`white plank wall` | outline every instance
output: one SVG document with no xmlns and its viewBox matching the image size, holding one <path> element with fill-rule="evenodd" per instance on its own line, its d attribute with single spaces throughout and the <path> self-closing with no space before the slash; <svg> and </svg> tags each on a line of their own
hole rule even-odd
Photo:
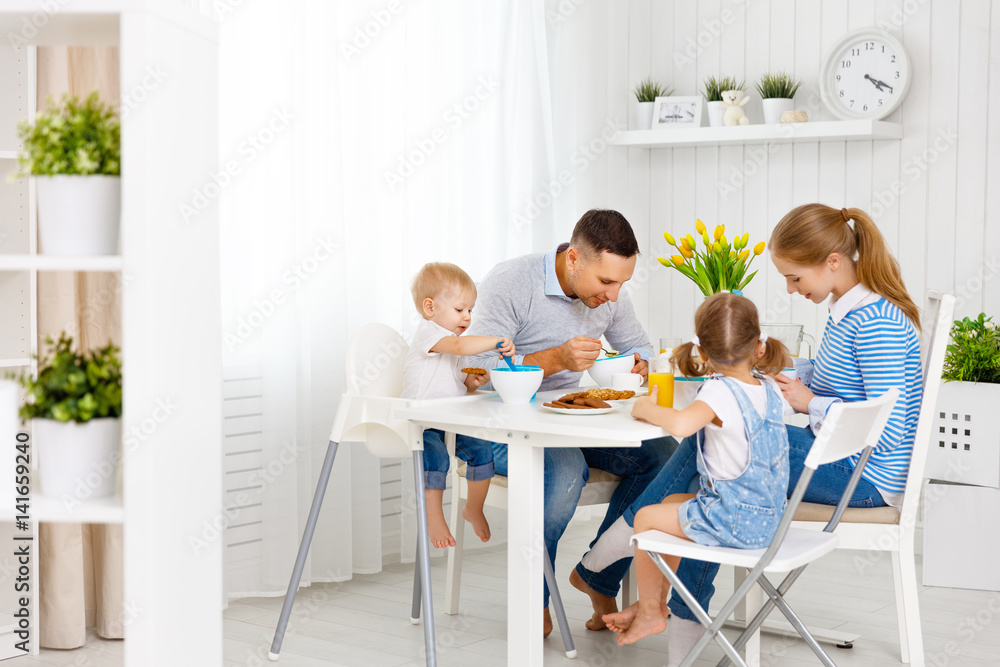
<svg viewBox="0 0 1000 667">
<path fill-rule="evenodd" d="M 824 0 L 820 2 L 708 0 L 693 3 L 676 0 L 605 2 L 606 19 L 599 27 L 608 43 L 608 71 L 593 73 L 606 94 L 605 115 L 632 124 L 634 84 L 651 74 L 682 96 L 700 93 L 706 75 L 723 74 L 743 79 L 752 98 L 746 111 L 752 122 L 761 122 L 760 102 L 752 83 L 764 72 L 781 68 L 803 80 L 795 106 L 807 110 L 811 120 L 832 120 L 819 98 L 819 68 L 828 50 L 848 30 L 880 24 L 902 40 L 910 55 L 915 80 L 901 108 L 887 119 L 904 124 L 903 140 L 713 148 L 654 149 L 610 149 L 596 170 L 605 175 L 607 187 L 577 190 L 575 210 L 605 206 L 621 210 L 635 227 L 644 254 L 629 293 L 652 338 L 691 335 L 698 294 L 689 281 L 655 262 L 669 253 L 662 234 L 693 232 L 696 217 L 710 226 L 726 224 L 728 238 L 747 230 L 753 241 L 766 240 L 777 222 L 794 206 L 813 201 L 863 209 L 872 214 L 901 265 L 907 286 L 919 305 L 928 287 L 959 294 L 958 317 L 986 312 L 1000 319 L 1000 192 L 995 175 L 1000 172 L 1000 85 L 996 60 L 1000 48 L 1000 0 L 901 2 L 897 0 Z M 767 321 L 799 321 L 817 338 L 821 335 L 827 309 L 786 295 L 784 281 L 768 261 L 757 261 L 760 272 L 747 291 Z"/>
</svg>

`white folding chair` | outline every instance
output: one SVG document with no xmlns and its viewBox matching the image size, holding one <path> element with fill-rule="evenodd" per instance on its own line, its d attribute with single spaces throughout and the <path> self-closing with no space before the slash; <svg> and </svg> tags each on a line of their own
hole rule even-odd
<svg viewBox="0 0 1000 667">
<path fill-rule="evenodd" d="M 948 344 L 955 305 L 955 296 L 930 290 L 923 313 L 921 349 L 923 376 L 923 394 L 902 507 L 849 508 L 844 513 L 836 533 L 840 538 L 839 549 L 862 550 L 866 552 L 889 552 L 891 556 L 901 656 L 901 662 L 923 667 L 924 660 L 918 599 L 918 587 L 914 551 L 915 532 L 924 471 L 931 440 L 934 414 L 938 396 L 945 352 Z M 793 527 L 819 530 L 833 515 L 833 506 L 802 503 L 796 512 Z M 837 638 L 836 631 L 814 629 L 814 633 Z M 849 638 L 842 638 L 831 640 L 840 643 Z"/>
<path fill-rule="evenodd" d="M 348 343 L 346 353 L 346 393 L 342 395 L 334 421 L 326 454 L 269 654 L 269 659 L 274 661 L 278 659 L 285 632 L 339 443 L 345 441 L 363 441 L 370 452 L 379 457 L 402 458 L 412 456 L 413 462 L 418 529 L 417 556 L 415 567 L 414 600 L 411 621 L 417 623 L 421 609 L 421 596 L 423 604 L 426 664 L 430 667 L 436 666 L 436 653 L 431 586 L 422 447 L 422 428 L 393 417 L 394 410 L 407 405 L 408 401 L 399 397 L 402 391 L 402 379 L 408 345 L 398 333 L 388 326 L 376 323 L 363 326 L 353 334 Z"/>
<path fill-rule="evenodd" d="M 646 551 L 698 619 L 707 629 L 680 665 L 690 667 L 713 638 L 721 645 L 727 657 L 742 667 L 747 665 L 737 652 L 757 630 L 776 605 L 825 665 L 834 667 L 834 663 L 819 645 L 784 599 L 784 595 L 808 564 L 836 548 L 840 538 L 834 532 L 860 478 L 863 468 L 880 437 L 899 395 L 899 390 L 894 388 L 877 398 L 865 401 L 834 404 L 805 461 L 805 467 L 793 492 L 771 544 L 765 549 L 750 550 L 705 546 L 654 530 L 633 535 L 632 543 Z M 840 460 L 863 450 L 861 458 L 827 526 L 821 531 L 791 528 L 792 520 L 815 470 L 820 465 Z M 660 553 L 749 569 L 748 574 L 713 620 L 668 566 Z M 768 599 L 737 640 L 732 643 L 720 632 L 724 622 L 757 583 L 766 592 Z M 776 587 L 765 575 L 789 573 Z"/>
<path fill-rule="evenodd" d="M 445 614 L 457 615 L 459 606 L 465 522 L 461 516 L 459 499 L 467 499 L 466 464 L 453 458 L 449 474 L 452 491 L 452 500 L 450 516 L 451 529 L 457 545 L 449 552 L 446 579 Z M 607 504 L 622 478 L 600 469 L 590 468 L 587 482 L 581 492 L 577 507 Z M 577 655 L 554 574 L 553 565 L 547 553 L 543 564 L 553 606 L 567 656 L 572 658 Z M 492 480 L 485 505 L 507 510 L 507 476 L 495 475 Z M 635 598 L 635 582 L 629 570 L 622 581 L 623 608 L 630 604 L 630 600 Z M 450 452 L 454 453 L 454 442 L 446 439 Z"/>
</svg>

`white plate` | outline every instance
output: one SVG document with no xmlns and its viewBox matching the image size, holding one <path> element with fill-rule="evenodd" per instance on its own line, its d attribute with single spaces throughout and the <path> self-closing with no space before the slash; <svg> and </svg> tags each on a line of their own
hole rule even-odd
<svg viewBox="0 0 1000 667">
<path fill-rule="evenodd" d="M 595 408 L 581 409 L 565 408 L 551 407 L 543 405 L 541 407 L 546 410 L 561 414 L 576 415 L 596 415 L 605 414 L 618 409 L 619 406 L 615 405 L 607 408 Z"/>
</svg>

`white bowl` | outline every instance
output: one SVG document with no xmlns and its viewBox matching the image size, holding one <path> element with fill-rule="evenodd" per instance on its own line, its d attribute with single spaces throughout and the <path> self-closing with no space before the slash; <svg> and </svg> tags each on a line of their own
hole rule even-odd
<svg viewBox="0 0 1000 667">
<path fill-rule="evenodd" d="M 519 368 L 528 368 L 532 370 L 524 370 L 512 371 L 508 368 L 497 367 L 490 370 L 490 376 L 493 387 L 499 394 L 503 402 L 510 404 L 528 404 L 542 382 L 544 374 L 541 368 L 536 366 L 519 366 Z"/>
<path fill-rule="evenodd" d="M 605 357 L 597 359 L 592 367 L 588 371 L 589 375 L 599 387 L 612 387 L 612 375 L 616 373 L 629 373 L 636 363 L 632 354 L 626 354 L 609 358 Z"/>
<path fill-rule="evenodd" d="M 673 408 L 680 410 L 686 408 L 694 401 L 698 392 L 708 378 L 706 377 L 693 377 L 689 378 L 677 375 L 674 382 L 674 387 Z"/>
</svg>

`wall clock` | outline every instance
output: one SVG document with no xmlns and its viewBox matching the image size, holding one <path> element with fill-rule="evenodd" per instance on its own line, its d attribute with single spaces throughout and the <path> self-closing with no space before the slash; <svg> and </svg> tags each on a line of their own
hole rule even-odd
<svg viewBox="0 0 1000 667">
<path fill-rule="evenodd" d="M 883 118 L 898 108 L 909 89 L 911 81 L 910 60 L 901 42 L 886 31 L 873 27 L 852 31 L 840 39 L 828 54 L 823 64 L 821 75 L 821 93 L 824 104 L 838 118 L 849 120 L 860 119 L 875 120 Z"/>
</svg>

